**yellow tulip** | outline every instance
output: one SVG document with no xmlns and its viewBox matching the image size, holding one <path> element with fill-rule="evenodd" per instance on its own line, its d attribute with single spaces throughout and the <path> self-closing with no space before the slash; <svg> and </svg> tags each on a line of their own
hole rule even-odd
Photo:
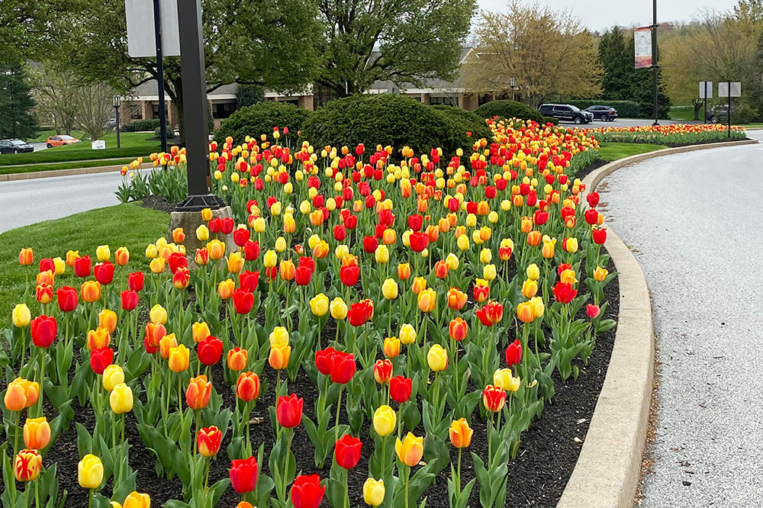
<svg viewBox="0 0 763 508">
<path fill-rule="evenodd" d="M 427 354 L 427 361 L 429 366 L 432 371 L 437 372 L 445 370 L 448 365 L 448 355 L 446 350 L 438 344 L 434 344 L 429 350 Z"/>
<path fill-rule="evenodd" d="M 313 314 L 320 317 L 326 315 L 329 309 L 329 299 L 325 294 L 321 293 L 310 300 L 310 307 Z"/>
<path fill-rule="evenodd" d="M 227 268 L 230 273 L 239 273 L 243 269 L 245 260 L 240 252 L 232 252 L 227 259 Z"/>
<path fill-rule="evenodd" d="M 496 268 L 495 265 L 491 264 L 486 264 L 488 265 L 483 266 L 483 279 L 490 281 L 494 280 L 496 278 L 497 274 Z"/>
<path fill-rule="evenodd" d="M 523 284 L 522 289 L 522 293 L 525 298 L 531 298 L 536 295 L 538 289 L 538 285 L 537 281 L 531 279 L 527 279 Z"/>
<path fill-rule="evenodd" d="M 389 256 L 389 251 L 386 245 L 379 245 L 375 252 L 375 261 L 380 264 L 384 264 L 389 262 L 390 254 Z"/>
<path fill-rule="evenodd" d="M 120 383 L 115 386 L 110 395 L 109 400 L 112 411 L 116 414 L 122 414 L 131 411 L 133 407 L 133 396 L 132 389 L 124 383 Z"/>
<path fill-rule="evenodd" d="M 12 312 L 12 321 L 14 325 L 18 328 L 22 328 L 28 326 L 31 320 L 31 314 L 30 310 L 27 305 L 22 303 L 15 306 Z"/>
<path fill-rule="evenodd" d="M 460 264 L 459 258 L 454 254 L 453 253 L 449 253 L 445 260 L 447 264 L 450 271 L 453 271 L 458 269 Z"/>
<path fill-rule="evenodd" d="M 263 258 L 263 263 L 266 268 L 271 268 L 276 266 L 278 260 L 278 256 L 274 250 L 268 250 L 265 254 Z"/>
<path fill-rule="evenodd" d="M 285 327 L 276 326 L 269 336 L 269 340 L 271 347 L 282 347 L 288 345 L 290 340 L 289 333 Z"/>
<path fill-rule="evenodd" d="M 96 248 L 96 254 L 98 261 L 102 262 L 109 261 L 111 256 L 110 249 L 108 245 L 102 245 Z"/>
<path fill-rule="evenodd" d="M 150 313 L 150 319 L 152 323 L 157 324 L 166 324 L 168 317 L 167 312 L 160 304 L 156 304 L 155 306 L 151 308 Z"/>
<path fill-rule="evenodd" d="M 386 492 L 383 480 L 375 480 L 369 477 L 364 484 L 363 489 L 363 494 L 365 503 L 374 507 L 380 506 L 384 500 Z"/>
<path fill-rule="evenodd" d="M 483 248 L 480 253 L 480 262 L 484 264 L 489 264 L 492 260 L 492 254 L 491 250 L 487 248 Z"/>
<path fill-rule="evenodd" d="M 413 467 L 419 463 L 423 455 L 423 437 L 417 437 L 409 432 L 405 437 L 403 441 L 396 439 L 395 450 L 400 461 L 409 467 Z"/>
<path fill-rule="evenodd" d="M 400 331 L 400 340 L 403 344 L 408 345 L 412 344 L 416 341 L 417 335 L 416 331 L 411 324 L 403 324 Z"/>
<path fill-rule="evenodd" d="M 527 267 L 526 272 L 527 277 L 532 280 L 538 280 L 540 276 L 540 271 L 538 267 L 535 263 L 533 263 Z"/>
<path fill-rule="evenodd" d="M 102 381 L 104 389 L 105 389 L 109 392 L 113 391 L 116 386 L 125 382 L 125 376 L 123 370 L 118 364 L 112 364 L 105 368 Z"/>
<path fill-rule="evenodd" d="M 566 269 L 561 273 L 560 278 L 560 282 L 568 284 L 574 284 L 578 282 L 574 270 L 570 269 Z"/>
<path fill-rule="evenodd" d="M 342 320 L 346 318 L 348 312 L 348 308 L 342 298 L 337 297 L 331 302 L 330 306 L 330 310 L 332 317 L 336 320 Z"/>
<path fill-rule="evenodd" d="M 495 371 L 493 379 L 493 384 L 506 391 L 515 392 L 520 388 L 520 377 L 514 377 L 510 368 L 506 368 L 504 369 L 500 369 Z"/>
<path fill-rule="evenodd" d="M 605 269 L 601 267 L 597 266 L 594 272 L 593 277 L 595 281 L 601 282 L 605 280 L 608 274 L 608 270 Z"/>
<path fill-rule="evenodd" d="M 113 333 L 115 331 L 117 324 L 117 314 L 113 311 L 105 309 L 100 312 L 98 316 L 99 320 L 99 327 L 107 329 L 109 333 Z"/>
<path fill-rule="evenodd" d="M 199 241 L 207 241 L 209 238 L 209 233 L 210 235 L 208 228 L 204 225 L 200 225 L 196 230 L 196 236 Z"/>
<path fill-rule="evenodd" d="M 149 267 L 152 273 L 157 274 L 164 272 L 165 268 L 165 262 L 164 258 L 160 257 L 155 257 L 157 258 L 152 259 L 149 265 Z"/>
<path fill-rule="evenodd" d="M 373 425 L 376 432 L 379 436 L 384 437 L 394 432 L 396 424 L 396 413 L 389 405 L 381 405 L 375 412 L 373 418 Z"/>
<path fill-rule="evenodd" d="M 206 322 L 195 322 L 192 326 L 192 336 L 194 340 L 194 343 L 198 343 L 210 336 L 211 332 Z"/>
<path fill-rule="evenodd" d="M 143 493 L 133 492 L 128 495 L 123 504 L 122 508 L 150 508 L 150 495 Z"/>
<path fill-rule="evenodd" d="M 537 296 L 530 299 L 529 303 L 532 305 L 535 317 L 535 318 L 539 318 L 543 316 L 545 308 L 543 300 Z"/>
<path fill-rule="evenodd" d="M 87 489 L 94 489 L 99 488 L 103 480 L 104 472 L 103 464 L 100 459 L 94 455 L 88 454 L 78 463 L 78 482 L 81 487 Z"/>
<path fill-rule="evenodd" d="M 457 244 L 458 248 L 462 251 L 464 251 L 469 250 L 470 246 L 469 238 L 465 235 L 460 235 L 462 236 L 458 237 Z"/>
<path fill-rule="evenodd" d="M 390 359 L 399 356 L 400 348 L 400 340 L 395 337 L 388 337 L 384 339 L 383 346 L 383 350 L 385 357 L 390 358 Z"/>
<path fill-rule="evenodd" d="M 391 300 L 397 298 L 399 292 L 397 283 L 391 278 L 387 278 L 382 285 L 382 291 L 383 295 L 386 299 Z"/>
<path fill-rule="evenodd" d="M 429 288 L 421 291 L 418 295 L 417 301 L 419 309 L 423 312 L 427 313 L 431 312 L 435 309 L 437 301 L 437 294 L 433 289 Z"/>
<path fill-rule="evenodd" d="M 222 259 L 225 255 L 225 244 L 219 240 L 213 239 L 206 244 L 207 249 L 209 254 L 209 258 L 213 260 L 217 260 Z"/>
<path fill-rule="evenodd" d="M 170 348 L 168 360 L 170 369 L 174 372 L 183 372 L 188 369 L 190 356 L 190 350 L 184 345 L 182 344 L 178 346 Z"/>
<path fill-rule="evenodd" d="M 279 347 L 271 346 L 269 357 L 269 365 L 276 370 L 281 370 L 288 367 L 292 347 L 287 344 Z"/>
<path fill-rule="evenodd" d="M 56 276 L 61 275 L 65 272 L 66 267 L 66 263 L 61 257 L 57 257 L 53 259 L 55 268 L 55 273 L 54 273 Z"/>
</svg>

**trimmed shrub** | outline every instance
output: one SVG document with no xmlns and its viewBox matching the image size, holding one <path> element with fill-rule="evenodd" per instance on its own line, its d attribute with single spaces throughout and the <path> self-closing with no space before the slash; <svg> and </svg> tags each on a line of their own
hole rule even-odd
<svg viewBox="0 0 763 508">
<path fill-rule="evenodd" d="M 129 124 L 125 125 L 120 126 L 120 131 L 123 132 L 135 132 L 135 129 L 133 125 Z"/>
<path fill-rule="evenodd" d="M 457 130 L 463 127 L 456 127 L 454 122 L 455 114 L 443 113 L 439 110 L 398 94 L 359 95 L 331 101 L 317 111 L 308 119 L 303 128 L 303 136 L 317 147 L 326 145 L 339 146 L 354 146 L 362 142 L 368 149 L 374 149 L 379 143 L 383 146 L 392 146 L 396 151 L 408 145 L 417 153 L 427 153 L 433 148 L 442 148 L 445 154 L 451 155 L 457 148 L 471 145 L 472 141 L 462 142 L 467 137 L 458 135 Z"/>
<path fill-rule="evenodd" d="M 289 131 L 296 137 L 297 132 L 304 129 L 304 122 L 314 114 L 307 110 L 291 104 L 272 101 L 266 101 L 242 108 L 233 113 L 229 118 L 223 121 L 220 127 L 214 134 L 216 140 L 220 144 L 230 135 L 236 143 L 242 143 L 246 136 L 259 137 L 263 134 L 272 135 L 274 127 L 288 127 Z"/>
<path fill-rule="evenodd" d="M 614 100 L 612 101 L 604 99 L 588 99 L 584 100 L 572 100 L 567 102 L 568 104 L 576 106 L 582 110 L 594 105 L 609 106 L 616 109 L 619 117 L 630 118 L 642 118 L 641 106 L 638 102 L 627 100 Z"/>
<path fill-rule="evenodd" d="M 544 116 L 543 118 L 543 122 L 546 123 L 551 123 L 554 125 L 558 125 L 559 123 L 559 119 L 554 117 L 548 117 Z"/>
<path fill-rule="evenodd" d="M 160 119 L 149 119 L 147 120 L 134 120 L 131 125 L 135 131 L 152 131 L 159 127 L 160 127 Z M 168 126 L 169 129 L 169 123 Z"/>
<path fill-rule="evenodd" d="M 168 126 L 167 125 L 166 135 L 167 139 L 173 139 L 175 138 L 175 134 L 174 129 L 173 129 Z M 161 131 L 160 127 L 158 127 L 154 129 L 154 136 L 159 139 L 161 135 Z"/>
<path fill-rule="evenodd" d="M 453 136 L 452 143 L 455 147 L 467 148 L 473 144 L 475 140 L 483 138 L 490 140 L 492 139 L 492 134 L 485 121 L 473 112 L 466 111 L 457 107 L 442 105 L 429 106 L 435 110 L 448 122 L 450 130 Z M 471 137 L 466 134 L 471 132 Z"/>
<path fill-rule="evenodd" d="M 526 120 L 532 120 L 539 123 L 543 123 L 543 118 L 539 111 L 531 107 L 519 102 L 508 100 L 496 100 L 482 105 L 475 110 L 475 113 L 482 118 L 489 119 L 496 117 L 500 119 L 507 118 L 516 118 Z"/>
</svg>

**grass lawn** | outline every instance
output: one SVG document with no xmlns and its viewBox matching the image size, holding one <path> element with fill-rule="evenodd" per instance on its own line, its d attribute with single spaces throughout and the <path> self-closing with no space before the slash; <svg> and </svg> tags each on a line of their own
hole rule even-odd
<svg viewBox="0 0 763 508">
<path fill-rule="evenodd" d="M 606 142 L 601 144 L 599 151 L 600 159 L 607 161 L 612 161 L 624 158 L 630 156 L 667 148 L 665 145 L 660 145 L 641 143 L 630 143 Z"/>
<path fill-rule="evenodd" d="M 129 271 L 148 270 L 148 264 L 144 255 L 146 245 L 167 234 L 169 215 L 163 212 L 142 208 L 139 204 L 129 203 L 76 214 L 62 219 L 47 221 L 19 228 L 0 234 L 0 330 L 9 326 L 12 309 L 20 300 L 24 292 L 27 269 L 31 280 L 39 270 L 39 260 L 44 258 L 61 257 L 65 259 L 67 250 L 78 250 L 81 255 L 90 255 L 94 265 L 96 261 L 95 250 L 100 245 L 110 245 L 113 256 L 118 247 L 125 246 L 130 250 L 131 259 L 127 267 Z M 80 283 L 74 276 L 71 268 L 67 267 L 65 274 L 56 278 L 55 289 L 68 285 L 79 289 Z M 35 263 L 30 267 L 21 267 L 18 263 L 18 252 L 25 247 L 33 247 Z M 39 315 L 39 308 L 32 307 L 32 315 Z M 31 300 L 37 305 L 32 295 Z M 115 281 L 119 273 L 117 269 Z"/>
<path fill-rule="evenodd" d="M 125 165 L 130 163 L 135 158 L 127 158 L 125 159 L 113 159 L 106 161 L 88 161 L 35 165 L 37 164 L 27 165 L 20 165 L 4 167 L 0 167 L 0 175 L 7 174 L 37 172 L 70 169 L 87 168 L 116 165 Z"/>
<path fill-rule="evenodd" d="M 8 154 L 0 155 L 0 166 L 28 164 L 55 163 L 99 159 L 147 156 L 154 152 L 159 151 L 160 143 L 154 138 L 153 133 L 143 132 L 121 133 L 121 148 L 116 149 L 116 134 L 112 132 L 104 136 L 107 148 L 103 150 L 92 150 L 88 140 L 78 144 L 52 148 L 37 152 L 17 154 Z"/>
<path fill-rule="evenodd" d="M 694 121 L 694 110 L 692 106 L 671 106 L 669 115 L 671 120 L 690 121 Z M 703 111 L 702 109 L 700 112 L 700 119 L 701 119 Z"/>
</svg>

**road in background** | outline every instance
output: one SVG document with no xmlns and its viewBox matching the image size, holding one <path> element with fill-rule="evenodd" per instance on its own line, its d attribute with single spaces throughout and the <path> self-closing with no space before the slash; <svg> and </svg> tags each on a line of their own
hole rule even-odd
<svg viewBox="0 0 763 508">
<path fill-rule="evenodd" d="M 656 439 L 647 455 L 654 460 L 652 470 L 643 481 L 641 507 L 760 506 L 763 488 L 758 471 L 763 460 L 763 405 L 759 404 L 763 383 L 759 365 L 763 364 L 763 315 L 759 310 L 763 295 L 759 278 L 763 248 L 763 230 L 756 221 L 763 215 L 763 180 L 757 176 L 758 162 L 763 156 L 763 144 L 704 150 L 660 157 L 620 169 L 604 180 L 599 188 L 604 213 L 608 223 L 632 251 L 644 271 L 652 299 L 659 379 Z M 763 132 L 757 131 L 748 135 L 761 141 Z"/>
</svg>

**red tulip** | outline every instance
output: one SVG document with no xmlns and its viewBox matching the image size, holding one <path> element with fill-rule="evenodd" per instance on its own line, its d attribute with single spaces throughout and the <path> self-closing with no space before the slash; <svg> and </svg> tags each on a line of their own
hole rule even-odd
<svg viewBox="0 0 763 508">
<path fill-rule="evenodd" d="M 125 290 L 121 292 L 121 301 L 122 309 L 126 311 L 132 311 L 137 307 L 139 299 L 138 292 L 129 290 Z"/>
<path fill-rule="evenodd" d="M 76 277 L 83 278 L 90 276 L 91 272 L 91 258 L 87 255 L 77 259 L 74 263 L 74 271 Z"/>
<path fill-rule="evenodd" d="M 110 262 L 107 261 L 102 263 L 96 264 L 93 270 L 95 278 L 100 284 L 105 285 L 110 284 L 113 280 L 115 266 Z"/>
<path fill-rule="evenodd" d="M 505 406 L 506 393 L 503 389 L 489 384 L 483 391 L 483 403 L 488 411 L 493 412 L 498 412 Z"/>
<path fill-rule="evenodd" d="M 330 375 L 331 373 L 335 351 L 332 347 L 325 348 L 327 349 L 317 351 L 315 355 L 315 360 L 316 366 L 319 372 L 324 375 Z"/>
<path fill-rule="evenodd" d="M 519 363 L 522 357 L 522 347 L 520 342 L 517 338 L 513 343 L 509 344 L 507 348 L 505 353 L 506 361 L 509 367 Z"/>
<path fill-rule="evenodd" d="M 222 341 L 213 336 L 209 336 L 201 341 L 197 344 L 197 355 L 202 364 L 209 366 L 216 364 L 221 358 L 223 350 L 223 346 Z"/>
<path fill-rule="evenodd" d="M 423 226 L 423 216 L 416 214 L 408 217 L 408 224 L 409 228 L 415 232 L 419 232 Z"/>
<path fill-rule="evenodd" d="M 363 303 L 360 302 L 351 304 L 350 308 L 348 311 L 347 317 L 351 325 L 357 327 L 362 326 L 366 321 L 366 307 Z"/>
<path fill-rule="evenodd" d="M 426 249 L 429 241 L 429 236 L 425 233 L 412 233 L 409 238 L 411 249 L 415 252 L 421 252 Z"/>
<path fill-rule="evenodd" d="M 57 323 L 55 317 L 40 316 L 31 321 L 31 332 L 32 340 L 35 346 L 41 348 L 48 348 L 54 341 L 57 334 Z"/>
<path fill-rule="evenodd" d="M 230 234 L 233 230 L 235 225 L 234 220 L 231 218 L 222 218 L 221 221 L 220 231 L 224 234 L 226 235 Z"/>
<path fill-rule="evenodd" d="M 258 242 L 249 240 L 245 243 L 244 248 L 244 256 L 246 261 L 252 261 L 256 260 L 259 256 L 260 252 L 260 246 Z"/>
<path fill-rule="evenodd" d="M 554 297 L 557 301 L 563 304 L 568 304 L 575 298 L 577 294 L 577 290 L 573 289 L 572 285 L 566 283 L 558 282 L 553 288 Z"/>
<path fill-rule="evenodd" d="M 313 271 L 309 267 L 305 266 L 299 266 L 295 272 L 295 281 L 298 286 L 305 286 L 310 283 Z"/>
<path fill-rule="evenodd" d="M 244 247 L 246 243 L 250 240 L 250 233 L 248 229 L 244 228 L 238 228 L 233 233 L 233 239 L 235 244 L 239 247 Z"/>
<path fill-rule="evenodd" d="M 234 310 L 239 314 L 248 314 L 252 310 L 254 303 L 254 295 L 251 293 L 239 288 L 234 291 L 233 296 Z"/>
<path fill-rule="evenodd" d="M 545 224 L 548 220 L 549 216 L 548 212 L 540 211 L 536 211 L 534 215 L 534 223 L 539 226 Z"/>
<path fill-rule="evenodd" d="M 590 319 L 594 319 L 598 317 L 600 313 L 600 307 L 596 305 L 591 304 L 587 304 L 586 311 L 587 315 Z"/>
<path fill-rule="evenodd" d="M 344 241 L 347 235 L 345 226 L 341 225 L 342 224 L 338 224 L 334 226 L 333 232 L 335 240 L 339 241 L 340 242 Z"/>
<path fill-rule="evenodd" d="M 260 380 L 258 374 L 251 372 L 241 372 L 236 385 L 236 393 L 237 397 L 245 402 L 250 402 L 253 400 L 257 399 L 260 393 Z"/>
<path fill-rule="evenodd" d="M 278 422 L 282 427 L 291 428 L 298 426 L 302 420 L 303 398 L 298 398 L 295 394 L 291 394 L 289 397 L 283 396 L 279 397 L 277 405 L 277 418 Z"/>
<path fill-rule="evenodd" d="M 48 258 L 40 260 L 39 267 L 39 272 L 41 273 L 46 271 L 50 271 L 55 274 L 55 264 L 52 259 Z"/>
<path fill-rule="evenodd" d="M 258 476 L 258 465 L 255 457 L 250 457 L 246 459 L 233 460 L 231 464 L 230 473 L 230 477 L 231 483 L 236 493 L 241 494 L 252 492 L 256 487 Z"/>
<path fill-rule="evenodd" d="M 74 288 L 65 286 L 57 290 L 57 297 L 59 309 L 63 312 L 72 312 L 77 308 L 78 302 L 78 293 Z"/>
<path fill-rule="evenodd" d="M 600 228 L 595 228 L 592 232 L 592 238 L 595 244 L 601 245 L 605 243 L 607 237 L 607 233 L 606 229 Z"/>
<path fill-rule="evenodd" d="M 382 384 L 387 384 L 392 377 L 393 369 L 393 365 L 391 361 L 387 359 L 383 360 L 377 360 L 374 365 L 374 377 L 377 383 Z"/>
<path fill-rule="evenodd" d="M 336 441 L 335 448 L 335 456 L 337 464 L 341 467 L 348 470 L 354 468 L 358 463 L 361 455 L 362 443 L 360 439 L 351 436 L 348 434 Z"/>
<path fill-rule="evenodd" d="M 318 475 L 300 475 L 295 480 L 291 489 L 291 501 L 295 508 L 316 508 L 320 505 L 327 487 L 321 487 L 320 483 L 320 479 Z"/>
<path fill-rule="evenodd" d="M 598 205 L 600 197 L 599 194 L 594 192 L 595 193 L 589 193 L 586 197 L 588 203 L 591 208 L 595 208 Z"/>
<path fill-rule="evenodd" d="M 240 288 L 250 293 L 254 293 L 258 287 L 259 277 L 259 272 L 243 271 L 239 276 L 239 282 Z"/>
<path fill-rule="evenodd" d="M 345 286 L 351 287 L 355 285 L 359 279 L 360 271 L 359 267 L 354 265 L 349 266 L 344 266 L 340 268 L 340 278 L 342 282 Z"/>
<path fill-rule="evenodd" d="M 503 305 L 494 301 L 489 301 L 483 308 L 476 310 L 476 315 L 483 325 L 490 327 L 501 321 L 503 314 Z"/>
<path fill-rule="evenodd" d="M 395 376 L 390 381 L 390 397 L 399 404 L 401 404 L 409 400 L 412 392 L 412 381 L 410 378 L 406 378 L 402 376 Z"/>
<path fill-rule="evenodd" d="M 113 351 L 108 347 L 91 350 L 90 361 L 91 368 L 95 374 L 102 375 L 106 368 L 113 363 Z"/>
<path fill-rule="evenodd" d="M 344 221 L 344 225 L 347 229 L 354 230 L 357 226 L 357 220 L 358 222 L 357 216 L 355 216 L 350 214 L 345 217 Z"/>
<path fill-rule="evenodd" d="M 145 276 L 144 276 L 143 272 L 137 272 L 129 274 L 128 279 L 128 288 L 133 291 L 139 292 L 143 290 L 144 286 L 144 280 Z"/>
<path fill-rule="evenodd" d="M 584 215 L 585 221 L 590 225 L 596 225 L 598 221 L 599 212 L 592 208 L 588 210 L 587 210 Z"/>
<path fill-rule="evenodd" d="M 378 246 L 378 241 L 375 237 L 369 236 L 365 236 L 363 240 L 363 247 L 365 252 L 370 254 L 375 252 Z"/>
<path fill-rule="evenodd" d="M 352 378 L 356 371 L 356 366 L 355 359 L 353 354 L 336 351 L 333 356 L 331 375 L 332 382 L 340 384 L 347 384 Z"/>
<path fill-rule="evenodd" d="M 169 257 L 168 262 L 170 269 L 171 273 L 175 273 L 179 268 L 183 267 L 188 268 L 188 262 L 184 254 L 177 252 L 173 252 Z"/>
<path fill-rule="evenodd" d="M 215 217 L 210 220 L 208 224 L 209 230 L 212 233 L 216 233 L 220 232 L 221 228 L 221 220 L 219 217 Z"/>
<path fill-rule="evenodd" d="M 211 457 L 217 454 L 220 448 L 222 437 L 222 432 L 215 426 L 200 429 L 197 434 L 197 446 L 200 454 L 205 457 Z"/>
</svg>

